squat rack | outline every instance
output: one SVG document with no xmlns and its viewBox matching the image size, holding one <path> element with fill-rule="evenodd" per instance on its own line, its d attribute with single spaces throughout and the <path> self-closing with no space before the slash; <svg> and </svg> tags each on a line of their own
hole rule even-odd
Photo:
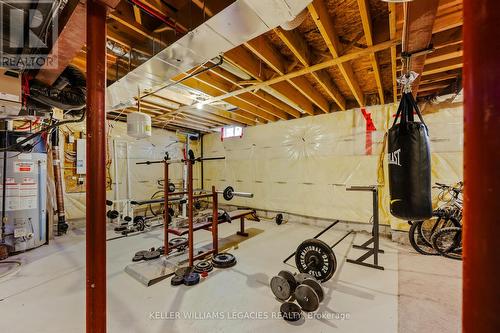
<svg viewBox="0 0 500 333">
<path fill-rule="evenodd" d="M 164 207 L 168 207 L 169 200 L 169 196 L 187 195 L 188 221 L 188 240 L 189 266 L 194 266 L 194 261 L 211 254 L 218 254 L 218 193 L 213 185 L 210 192 L 205 194 L 200 194 L 194 195 L 193 186 L 193 166 L 196 161 L 201 162 L 201 161 L 220 160 L 225 159 L 225 157 L 201 157 L 195 158 L 192 149 L 188 154 L 188 158 L 174 160 L 170 160 L 167 152 L 163 160 L 153 161 L 138 162 L 137 165 L 163 164 L 164 168 L 164 180 L 163 184 L 164 200 Z M 212 197 L 212 225 L 210 230 L 212 234 L 212 249 L 208 251 L 194 255 L 194 237 L 193 214 L 193 203 L 195 199 L 209 198 Z M 188 190 L 170 193 L 168 187 L 169 165 L 179 163 L 185 163 L 188 169 L 187 186 Z M 163 218 L 164 232 L 164 257 L 169 253 L 169 242 L 168 237 L 169 232 L 168 225 L 170 217 L 168 213 L 168 209 L 164 208 Z"/>
</svg>

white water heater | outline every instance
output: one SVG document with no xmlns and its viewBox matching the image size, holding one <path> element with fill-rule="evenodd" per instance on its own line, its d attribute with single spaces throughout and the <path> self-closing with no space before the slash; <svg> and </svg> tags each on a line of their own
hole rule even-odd
<svg viewBox="0 0 500 333">
<path fill-rule="evenodd" d="M 146 138 L 151 136 L 152 132 L 151 117 L 145 113 L 139 112 L 135 112 L 127 114 L 127 134 L 132 137 L 140 139 Z"/>
</svg>

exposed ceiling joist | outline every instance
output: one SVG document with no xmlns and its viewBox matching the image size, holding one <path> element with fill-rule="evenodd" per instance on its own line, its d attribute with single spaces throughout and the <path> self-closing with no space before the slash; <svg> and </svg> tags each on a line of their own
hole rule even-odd
<svg viewBox="0 0 500 333">
<path fill-rule="evenodd" d="M 248 50 L 243 47 L 237 47 L 225 53 L 223 57 L 235 66 L 254 78 L 259 82 L 263 82 L 267 80 L 267 73 L 261 62 L 253 57 L 249 50 Z M 288 82 L 284 82 L 279 84 L 269 86 L 279 93 L 287 97 L 302 110 L 309 114 L 314 114 L 314 108 L 312 103 L 298 91 Z"/>
<path fill-rule="evenodd" d="M 402 50 L 410 54 L 424 50 L 428 48 L 431 42 L 433 28 L 439 3 L 435 0 L 420 0 L 404 4 L 405 12 L 404 11 L 405 23 L 405 27 L 403 30 L 403 41 Z M 417 56 L 411 56 L 410 66 L 412 67 L 408 69 L 415 72 L 419 75 L 412 85 L 412 91 L 416 94 L 419 86 L 420 76 L 424 70 L 424 66 L 427 55 L 425 53 Z"/>
<path fill-rule="evenodd" d="M 274 31 L 295 56 L 302 65 L 307 66 L 311 66 L 311 54 L 312 52 L 309 47 L 306 40 L 295 31 L 287 31 L 277 27 Z M 311 74 L 326 92 L 335 102 L 339 106 L 341 110 L 346 110 L 346 103 L 345 99 L 340 92 L 328 73 L 325 71 L 318 71 Z"/>
<path fill-rule="evenodd" d="M 329 49 L 334 59 L 340 57 L 343 53 L 343 46 L 340 44 L 338 36 L 334 29 L 332 21 L 324 3 L 322 0 L 314 0 L 308 7 L 310 13 Z M 355 98 L 360 106 L 364 106 L 365 104 L 364 95 L 358 83 L 352 68 L 351 64 L 347 62 L 343 62 L 338 65 L 341 72 Z"/>
<path fill-rule="evenodd" d="M 274 88 L 279 83 L 298 77 L 320 70 L 339 65 L 370 54 L 370 53 L 384 50 L 401 43 L 399 39 L 394 40 L 391 40 L 377 44 L 371 47 L 367 47 L 354 52 L 343 55 L 337 58 L 332 59 L 292 72 L 252 85 L 252 86 L 237 90 L 231 92 L 217 97 L 211 98 L 206 101 L 208 104 L 228 97 L 239 95 L 243 93 L 269 86 Z M 288 94 L 285 96 L 293 96 Z"/>
<path fill-rule="evenodd" d="M 369 46 L 373 46 L 373 36 L 372 19 L 370 13 L 368 0 L 358 0 L 358 5 L 359 9 L 364 32 L 367 45 Z M 370 58 L 376 83 L 381 104 L 385 104 L 385 100 L 380 70 L 379 63 L 377 56 L 375 53 L 370 54 Z"/>
<path fill-rule="evenodd" d="M 396 46 L 392 46 L 390 49 L 391 53 L 391 70 L 392 76 L 393 98 L 393 102 L 396 103 L 397 101 L 398 90 L 397 79 L 397 56 L 396 58 L 397 53 Z M 396 36 L 396 3 L 388 3 L 389 11 L 389 19 L 390 39 L 394 39 Z"/>
</svg>

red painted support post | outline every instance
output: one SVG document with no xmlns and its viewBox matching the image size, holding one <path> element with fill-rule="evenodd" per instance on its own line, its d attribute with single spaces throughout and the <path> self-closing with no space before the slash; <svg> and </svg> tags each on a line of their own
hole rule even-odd
<svg viewBox="0 0 500 333">
<path fill-rule="evenodd" d="M 483 333 L 500 331 L 500 289 L 498 285 L 500 277 L 500 267 L 499 263 L 500 253 L 499 239 L 500 231 L 500 216 L 498 208 L 498 197 L 500 190 L 500 90 L 498 86 L 500 75 L 500 31 L 497 26 L 500 21 L 500 2 L 496 0 L 464 0 L 464 102 L 464 224 L 463 283 L 463 332 Z"/>
<path fill-rule="evenodd" d="M 169 247 L 168 242 L 169 242 L 168 235 L 168 225 L 170 221 L 169 210 L 168 211 L 169 203 L 169 165 L 167 160 L 165 160 L 164 163 L 164 184 L 163 188 L 164 192 L 164 244 L 164 256 L 167 256 L 169 251 Z"/>
<path fill-rule="evenodd" d="M 87 154 L 86 217 L 86 333 L 106 333 L 106 176 L 105 172 L 106 158 L 106 127 L 105 118 L 106 60 L 106 6 L 96 0 L 88 0 L 87 5 L 87 23 L 86 28 L 87 44 Z"/>
</svg>

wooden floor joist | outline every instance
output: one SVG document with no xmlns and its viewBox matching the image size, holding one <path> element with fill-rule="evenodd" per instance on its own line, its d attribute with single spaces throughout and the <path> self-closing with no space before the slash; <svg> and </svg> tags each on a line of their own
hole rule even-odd
<svg viewBox="0 0 500 333">
<path fill-rule="evenodd" d="M 333 27 L 333 24 L 323 1 L 321 0 L 314 0 L 308 7 L 310 13 L 329 49 L 334 59 L 340 57 L 343 52 L 343 46 L 340 44 L 338 36 Z M 365 102 L 363 93 L 358 83 L 350 63 L 346 62 L 343 62 L 338 64 L 340 70 L 346 82 L 350 88 L 355 98 L 360 106 L 364 106 Z"/>
</svg>

